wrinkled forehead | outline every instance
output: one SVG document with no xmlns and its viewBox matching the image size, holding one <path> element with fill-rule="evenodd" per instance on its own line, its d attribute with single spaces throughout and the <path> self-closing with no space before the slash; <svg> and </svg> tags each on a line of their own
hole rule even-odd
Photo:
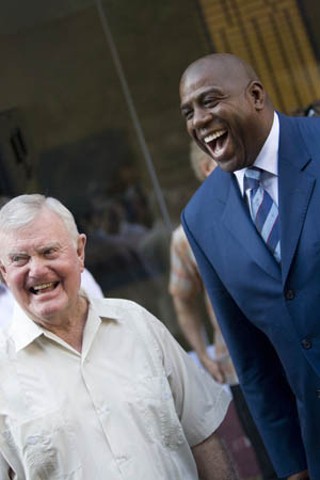
<svg viewBox="0 0 320 480">
<path fill-rule="evenodd" d="M 13 250 L 19 251 L 25 250 L 28 248 L 40 248 L 55 243 L 63 242 L 64 243 L 72 243 L 72 238 L 64 223 L 60 217 L 53 212 L 40 212 L 33 220 L 22 226 L 13 226 L 0 232 L 0 250 L 4 251 Z"/>
<path fill-rule="evenodd" d="M 44 235 L 40 236 L 37 232 L 33 232 L 32 229 L 20 228 L 21 229 L 12 230 L 5 232 L 0 232 L 0 259 L 4 259 L 8 257 L 13 254 L 23 253 L 34 251 L 36 251 L 41 248 L 44 248 L 54 241 L 54 238 L 49 238 Z"/>
</svg>

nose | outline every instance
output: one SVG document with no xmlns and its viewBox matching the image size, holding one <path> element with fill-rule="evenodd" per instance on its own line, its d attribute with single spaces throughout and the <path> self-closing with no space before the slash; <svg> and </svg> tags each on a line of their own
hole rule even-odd
<svg viewBox="0 0 320 480">
<path fill-rule="evenodd" d="M 44 258 L 35 256 L 36 257 L 31 257 L 30 261 L 29 262 L 29 275 L 32 277 L 39 277 L 45 273 L 47 269 L 46 263 Z"/>
<path fill-rule="evenodd" d="M 211 121 L 212 117 L 212 116 L 211 112 L 204 108 L 199 107 L 194 109 L 193 116 L 192 121 L 193 119 L 193 124 L 194 128 L 198 128 L 196 129 L 202 128 L 209 122 Z"/>
</svg>

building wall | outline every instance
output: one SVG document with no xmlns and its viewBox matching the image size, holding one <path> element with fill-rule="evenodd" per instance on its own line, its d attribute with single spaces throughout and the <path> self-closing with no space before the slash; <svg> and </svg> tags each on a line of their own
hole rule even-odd
<svg viewBox="0 0 320 480">
<path fill-rule="evenodd" d="M 53 150 L 91 139 L 109 131 L 115 131 L 122 135 L 122 141 L 128 145 L 128 155 L 139 165 L 140 173 L 146 184 L 149 180 L 144 161 L 109 49 L 95 5 L 93 5 L 67 15 L 30 26 L 0 36 L 0 56 L 3 67 L 0 94 L 0 111 L 17 108 L 25 120 L 25 130 L 36 164 Z M 208 47 L 193 0 L 166 0 L 158 4 L 144 0 L 133 0 L 125 3 L 108 1 L 103 2 L 136 110 L 162 185 L 171 187 L 181 176 L 181 171 L 176 173 L 176 165 L 185 171 L 186 178 L 191 181 L 187 157 L 188 141 L 179 112 L 178 83 L 181 72 L 192 59 L 207 52 Z M 105 163 L 114 162 L 114 151 L 105 152 Z M 33 183 L 33 188 L 44 188 L 42 174 L 42 184 Z"/>
<path fill-rule="evenodd" d="M 315 10 L 311 6 L 311 2 L 301 10 L 295 0 L 227 0 L 223 2 L 216 0 L 200 0 L 206 24 L 210 34 L 215 51 L 222 52 L 226 51 L 239 55 L 254 67 L 272 97 L 276 108 L 285 113 L 290 113 L 308 105 L 320 96 L 320 74 L 313 39 L 313 32 L 310 28 L 312 16 L 311 12 L 320 8 L 315 4 Z M 309 25 L 305 21 L 308 17 Z"/>
</svg>

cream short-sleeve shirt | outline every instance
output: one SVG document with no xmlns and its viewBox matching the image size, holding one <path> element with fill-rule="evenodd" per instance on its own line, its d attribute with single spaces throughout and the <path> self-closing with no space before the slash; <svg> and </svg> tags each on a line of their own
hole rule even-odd
<svg viewBox="0 0 320 480">
<path fill-rule="evenodd" d="M 58 337 L 35 324 L 19 308 L 15 312 L 10 337 L 0 337 L 0 479 L 7 480 L 8 464 L 15 471 L 19 480 L 54 480 L 58 479 L 79 480 L 147 480 L 194 480 L 198 478 L 190 447 L 200 443 L 213 433 L 224 418 L 230 398 L 228 394 L 204 372 L 199 370 L 160 322 L 142 307 L 130 301 L 113 299 L 92 300 L 84 332 L 82 353 L 78 352 Z"/>
</svg>

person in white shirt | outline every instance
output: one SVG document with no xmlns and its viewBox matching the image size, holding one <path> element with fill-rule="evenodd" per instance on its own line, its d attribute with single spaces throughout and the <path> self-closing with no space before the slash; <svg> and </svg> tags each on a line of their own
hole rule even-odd
<svg viewBox="0 0 320 480">
<path fill-rule="evenodd" d="M 26 480 L 63 478 L 73 480 L 146 480 L 232 480 L 237 477 L 215 431 L 226 414 L 230 399 L 225 390 L 205 373 L 197 368 L 160 321 L 139 305 L 126 299 L 91 299 L 80 287 L 84 261 L 86 236 L 78 232 L 73 216 L 58 200 L 33 193 L 14 198 L 0 210 L 0 270 L 17 303 L 10 331 L 0 334 L 0 478 Z"/>
<path fill-rule="evenodd" d="M 14 298 L 9 290 L 3 281 L 0 272 L 0 328 L 7 328 L 10 326 L 14 309 Z M 100 286 L 95 279 L 91 272 L 86 268 L 84 268 L 81 274 L 81 286 L 86 292 L 90 297 L 103 298 L 104 296 L 103 292 Z M 0 199 L 0 208 L 7 203 L 10 199 L 9 197 L 1 196 Z"/>
</svg>

